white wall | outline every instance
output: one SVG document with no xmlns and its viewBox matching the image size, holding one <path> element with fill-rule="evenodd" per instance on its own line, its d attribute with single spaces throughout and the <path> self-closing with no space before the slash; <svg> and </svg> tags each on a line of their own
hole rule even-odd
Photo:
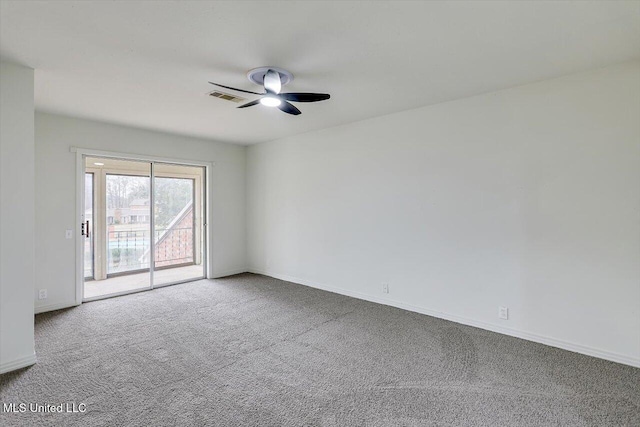
<svg viewBox="0 0 640 427">
<path fill-rule="evenodd" d="M 610 67 L 300 135 L 250 147 L 247 156 L 247 222 L 249 267 L 253 271 L 429 314 L 621 362 L 640 366 L 640 61 Z M 497 319 L 498 306 L 509 307 L 510 320 Z M 390 283 L 390 294 L 382 294 L 382 282 Z"/>
<path fill-rule="evenodd" d="M 34 74 L 32 69 L 0 61 L 0 246 L 0 373 L 15 369 L 35 363 L 34 340 L 33 294 L 34 276 L 34 188 Z"/>
<path fill-rule="evenodd" d="M 212 278 L 246 271 L 245 202 L 245 147 L 176 135 L 154 132 L 68 117 L 37 112 L 35 121 L 36 169 L 36 281 L 35 292 L 31 294 L 38 312 L 74 305 L 75 297 L 75 240 L 65 240 L 65 229 L 79 230 L 76 223 L 75 200 L 76 154 L 69 151 L 71 146 L 108 151 L 137 154 L 178 159 L 216 162 L 212 169 L 212 184 L 208 193 L 211 209 L 209 227 L 210 248 L 209 261 L 212 268 Z M 37 300 L 37 291 L 40 287 L 48 289 L 48 299 Z"/>
</svg>

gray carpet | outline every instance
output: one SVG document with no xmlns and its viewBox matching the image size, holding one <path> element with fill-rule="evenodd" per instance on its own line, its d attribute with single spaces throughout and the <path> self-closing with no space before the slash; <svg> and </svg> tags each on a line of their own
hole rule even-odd
<svg viewBox="0 0 640 427">
<path fill-rule="evenodd" d="M 88 411 L 83 414 L 0 414 L 0 425 L 157 426 L 173 425 L 270 426 L 291 425 L 353 426 L 440 425 L 490 426 L 550 425 L 577 426 L 640 425 L 640 369 L 613 363 L 430 317 L 247 273 L 225 279 L 200 281 L 92 303 L 73 308 L 36 316 L 36 366 L 0 376 L 0 402 L 85 403 Z"/>
</svg>

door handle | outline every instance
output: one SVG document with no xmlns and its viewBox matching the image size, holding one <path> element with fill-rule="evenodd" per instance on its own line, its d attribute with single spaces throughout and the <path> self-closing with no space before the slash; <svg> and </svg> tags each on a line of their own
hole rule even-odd
<svg viewBox="0 0 640 427">
<path fill-rule="evenodd" d="M 89 238 L 90 234 L 89 225 L 89 220 L 87 220 L 85 224 L 85 222 L 81 223 L 81 235 L 86 236 L 86 238 Z"/>
</svg>

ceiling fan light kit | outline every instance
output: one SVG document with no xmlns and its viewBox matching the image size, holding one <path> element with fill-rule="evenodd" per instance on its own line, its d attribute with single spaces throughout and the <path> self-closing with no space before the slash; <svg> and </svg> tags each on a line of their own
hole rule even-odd
<svg viewBox="0 0 640 427">
<path fill-rule="evenodd" d="M 315 102 L 325 100 L 330 98 L 330 94 L 312 93 L 281 93 L 281 88 L 293 80 L 293 74 L 286 70 L 276 67 L 259 67 L 248 71 L 247 78 L 254 83 L 263 86 L 265 93 L 259 93 L 231 87 L 212 82 L 209 83 L 216 86 L 249 94 L 260 95 L 261 98 L 239 106 L 238 108 L 245 108 L 259 104 L 269 107 L 276 107 L 286 113 L 293 115 L 300 115 L 301 111 L 289 102 Z"/>
<path fill-rule="evenodd" d="M 270 96 L 266 96 L 262 98 L 261 97 L 260 102 L 261 104 L 268 107 L 275 107 L 280 106 L 282 102 L 279 98 Z"/>
</svg>

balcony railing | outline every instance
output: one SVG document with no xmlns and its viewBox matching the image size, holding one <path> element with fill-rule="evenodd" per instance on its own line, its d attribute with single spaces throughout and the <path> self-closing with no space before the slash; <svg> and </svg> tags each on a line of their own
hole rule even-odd
<svg viewBox="0 0 640 427">
<path fill-rule="evenodd" d="M 108 230 L 107 255 L 107 274 L 116 274 L 139 270 L 148 269 L 150 260 L 150 234 L 149 230 L 129 228 L 131 229 Z M 193 263 L 195 258 L 194 231 L 192 227 L 180 228 L 160 229 L 154 230 L 155 252 L 155 268 Z"/>
</svg>

